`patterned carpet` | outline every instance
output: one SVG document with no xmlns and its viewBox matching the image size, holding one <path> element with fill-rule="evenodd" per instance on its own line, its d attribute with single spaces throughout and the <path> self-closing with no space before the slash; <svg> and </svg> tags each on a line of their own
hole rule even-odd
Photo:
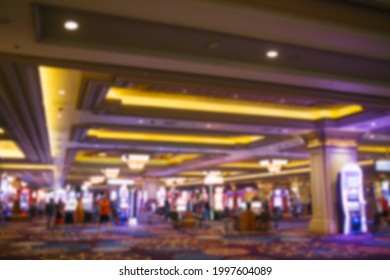
<svg viewBox="0 0 390 280">
<path fill-rule="evenodd" d="M 390 231 L 383 231 L 374 237 L 370 235 L 344 236 L 312 236 L 306 231 L 307 221 L 281 223 L 279 230 L 266 233 L 257 232 L 253 233 L 240 233 L 230 230 L 226 234 L 224 224 L 216 222 L 206 224 L 203 228 L 184 230 L 173 229 L 169 223 L 142 224 L 137 226 L 115 226 L 112 231 L 105 227 L 100 234 L 97 225 L 79 226 L 65 226 L 63 230 L 59 229 L 49 232 L 44 228 L 43 221 L 34 225 L 27 223 L 10 223 L 0 226 L 0 259 L 157 259 L 177 259 L 186 260 L 209 259 L 213 260 L 224 259 L 390 259 Z"/>
</svg>

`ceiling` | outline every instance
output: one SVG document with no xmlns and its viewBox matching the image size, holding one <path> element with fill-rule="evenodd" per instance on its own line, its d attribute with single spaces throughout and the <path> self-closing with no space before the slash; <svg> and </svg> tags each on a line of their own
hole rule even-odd
<svg viewBox="0 0 390 280">
<path fill-rule="evenodd" d="M 234 0 L 203 1 L 183 0 L 120 0 L 113 2 L 101 0 L 72 1 L 56 0 L 35 1 L 21 0 L 0 2 L 0 148 L 0 170 L 21 177 L 33 185 L 47 187 L 69 183 L 80 184 L 106 167 L 120 167 L 122 177 L 166 178 L 182 176 L 196 180 L 203 176 L 202 171 L 220 169 L 230 181 L 271 177 L 266 170 L 257 164 L 260 159 L 287 158 L 290 164 L 284 168 L 285 175 L 307 174 L 310 166 L 306 137 L 314 132 L 330 134 L 337 138 L 355 139 L 358 143 L 359 159 L 363 166 L 371 166 L 374 159 L 388 155 L 390 143 L 390 22 L 388 6 L 385 2 L 367 6 L 367 1 L 319 1 L 299 0 L 300 4 L 292 5 L 290 1 Z M 126 153 L 150 154 L 151 159 L 143 172 L 131 172 L 119 158 Z M 64 23 L 69 20 L 77 21 L 79 28 L 73 31 L 65 30 Z M 270 58 L 266 55 L 271 49 L 278 52 L 278 57 Z"/>
</svg>

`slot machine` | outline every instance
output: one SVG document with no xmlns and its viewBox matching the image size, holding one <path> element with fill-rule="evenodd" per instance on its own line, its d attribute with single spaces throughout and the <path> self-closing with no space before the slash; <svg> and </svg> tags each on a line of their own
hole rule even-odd
<svg viewBox="0 0 390 280">
<path fill-rule="evenodd" d="M 130 203 L 131 199 L 129 196 L 129 190 L 127 186 L 126 185 L 122 185 L 119 189 L 118 193 L 119 201 L 119 206 L 117 216 L 117 224 L 122 225 L 124 225 L 128 223 L 130 212 L 129 214 L 130 208 Z"/>
<path fill-rule="evenodd" d="M 23 187 L 19 189 L 19 196 L 20 210 L 23 215 L 27 215 L 27 214 L 29 210 L 31 200 L 30 193 L 30 189 L 26 187 Z"/>
<path fill-rule="evenodd" d="M 365 207 L 366 202 L 364 198 L 363 187 L 363 177 L 361 168 L 356 163 L 347 163 L 342 169 L 339 175 L 338 185 L 339 195 L 340 231 L 344 234 L 359 233 L 363 233 L 367 232 L 367 227 Z"/>
</svg>

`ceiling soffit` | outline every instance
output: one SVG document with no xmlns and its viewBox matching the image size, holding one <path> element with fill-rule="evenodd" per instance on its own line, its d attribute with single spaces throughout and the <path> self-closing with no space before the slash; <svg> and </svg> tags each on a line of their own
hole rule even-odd
<svg viewBox="0 0 390 280">
<path fill-rule="evenodd" d="M 59 7 L 38 4 L 34 5 L 37 24 L 36 35 L 40 42 L 92 49 L 98 49 L 125 53 L 129 52 L 155 56 L 180 57 L 184 59 L 196 60 L 203 59 L 216 62 L 221 61 L 229 61 L 247 64 L 254 66 L 263 65 L 276 69 L 292 69 L 364 79 L 369 79 L 375 81 L 386 81 L 390 74 L 390 62 L 319 50 L 244 37 L 196 29 L 119 17 Z M 69 17 L 79 21 L 81 28 L 76 32 L 70 33 L 63 29 L 63 24 Z M 270 60 L 266 58 L 265 54 L 270 48 L 277 49 L 281 54 L 277 60 Z M 379 71 L 373 73 L 372 68 Z"/>
<path fill-rule="evenodd" d="M 13 128 L 7 131 L 10 137 L 16 141 L 28 160 L 39 163 L 50 163 L 52 159 L 48 148 L 48 136 L 46 128 L 46 119 L 41 101 L 42 97 L 40 87 L 39 76 L 36 65 L 22 64 L 5 60 L 1 61 L 0 80 L 0 117 L 7 123 L 7 127 Z"/>
</svg>

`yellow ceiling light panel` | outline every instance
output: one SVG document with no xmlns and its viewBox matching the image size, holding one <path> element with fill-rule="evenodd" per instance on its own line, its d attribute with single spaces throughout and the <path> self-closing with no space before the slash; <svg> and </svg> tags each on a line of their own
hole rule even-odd
<svg viewBox="0 0 390 280">
<path fill-rule="evenodd" d="M 78 153 L 75 158 L 75 162 L 82 163 L 101 164 L 123 164 L 123 162 L 120 157 L 107 157 L 91 156 L 85 155 L 82 153 Z"/>
<path fill-rule="evenodd" d="M 68 108 L 74 107 L 75 98 L 74 97 L 77 92 L 81 78 L 81 71 L 77 70 L 49 67 L 43 66 L 39 66 L 40 79 L 43 97 L 43 103 L 45 111 L 46 123 L 49 135 L 51 153 L 53 157 L 59 156 L 60 152 L 59 139 L 64 140 L 68 138 L 69 128 L 70 123 L 69 121 L 70 117 Z"/>
<path fill-rule="evenodd" d="M 0 164 L 0 168 L 10 170 L 37 170 L 41 171 L 48 170 L 52 171 L 55 168 L 51 165 L 45 165 L 23 164 Z"/>
<path fill-rule="evenodd" d="M 310 165 L 310 161 L 308 160 L 295 160 L 297 161 L 292 161 L 288 163 L 288 164 L 283 167 L 287 168 L 293 168 L 297 167 L 308 166 Z"/>
<path fill-rule="evenodd" d="M 148 107 L 179 110 L 187 110 L 203 112 L 232 114 L 258 116 L 272 117 L 313 121 L 325 118 L 332 119 L 336 119 L 360 112 L 364 109 L 359 105 L 349 105 L 326 107 L 314 107 L 310 108 L 299 106 L 293 106 L 277 104 L 255 102 L 195 96 L 172 94 L 157 92 L 145 92 L 138 89 L 130 89 L 111 87 L 105 98 L 109 100 L 119 100 L 123 105 Z"/>
<path fill-rule="evenodd" d="M 257 135 L 229 136 L 210 136 L 188 135 L 166 134 L 143 132 L 133 132 L 119 131 L 99 129 L 89 129 L 87 135 L 90 137 L 95 137 L 99 139 L 125 140 L 132 141 L 164 142 L 166 142 L 196 144 L 223 145 L 246 145 L 262 139 L 265 137 Z"/>
<path fill-rule="evenodd" d="M 364 161 L 360 161 L 357 163 L 361 166 L 370 166 L 375 164 L 374 160 L 362 160 Z"/>
<path fill-rule="evenodd" d="M 123 165 L 124 163 L 120 157 L 108 157 L 92 156 L 87 154 L 83 152 L 78 152 L 75 158 L 75 162 L 89 164 L 102 164 L 111 165 L 118 164 Z M 146 164 L 149 166 L 166 166 L 178 164 L 182 163 L 182 162 L 194 159 L 199 158 L 200 154 L 179 154 L 171 157 L 166 158 L 162 159 L 152 159 Z"/>
<path fill-rule="evenodd" d="M 25 157 L 24 153 L 23 153 L 19 147 L 14 141 L 10 140 L 1 140 L 0 143 L 0 158 L 7 158 L 24 159 Z"/>
<path fill-rule="evenodd" d="M 267 169 L 264 167 L 260 166 L 258 162 L 234 162 L 232 163 L 226 163 L 219 166 L 219 167 L 224 168 L 231 168 L 254 169 Z"/>
<path fill-rule="evenodd" d="M 359 152 L 363 152 L 380 153 L 390 153 L 390 146 L 359 146 L 358 149 Z"/>
<path fill-rule="evenodd" d="M 198 154 L 179 154 L 177 155 L 176 155 L 171 158 L 167 159 L 167 160 L 171 165 L 178 164 L 182 163 L 183 162 L 195 159 L 200 157 L 200 155 Z"/>
<path fill-rule="evenodd" d="M 85 174 L 87 175 L 70 175 L 66 176 L 67 181 L 68 180 L 83 181 L 88 181 L 90 178 L 90 174 Z"/>
</svg>

